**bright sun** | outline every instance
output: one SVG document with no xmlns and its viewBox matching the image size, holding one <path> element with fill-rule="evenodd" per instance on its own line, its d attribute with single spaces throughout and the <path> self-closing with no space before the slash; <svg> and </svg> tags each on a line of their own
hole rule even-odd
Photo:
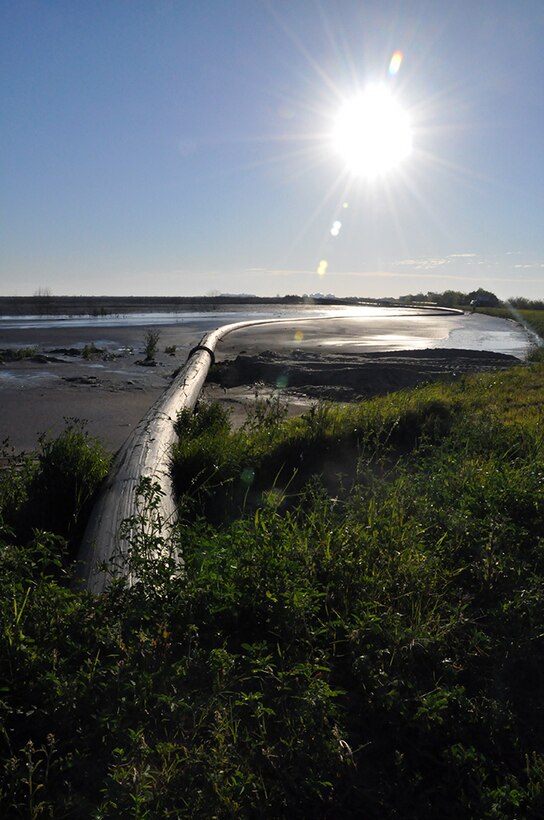
<svg viewBox="0 0 544 820">
<path fill-rule="evenodd" d="M 355 175 L 370 178 L 384 175 L 395 167 L 410 154 L 412 147 L 412 132 L 408 116 L 404 110 L 384 86 L 371 86 L 362 94 L 345 102 L 340 110 L 336 119 L 333 134 L 333 145 L 335 150 L 345 161 L 349 171 Z"/>
</svg>

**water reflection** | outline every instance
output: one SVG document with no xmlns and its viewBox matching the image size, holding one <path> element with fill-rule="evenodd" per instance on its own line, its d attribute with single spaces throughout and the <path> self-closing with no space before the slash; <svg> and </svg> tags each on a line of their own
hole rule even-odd
<svg viewBox="0 0 544 820">
<path fill-rule="evenodd" d="M 170 328 L 189 342 L 204 333 L 228 323 L 256 320 L 329 318 L 342 320 L 341 331 L 334 333 L 332 324 L 323 323 L 317 332 L 307 333 L 305 326 L 290 330 L 290 338 L 302 347 L 313 346 L 318 339 L 320 347 L 348 347 L 378 350 L 420 349 L 427 347 L 448 347 L 508 353 L 523 358 L 531 346 L 530 336 L 522 327 L 506 320 L 480 314 L 472 315 L 448 315 L 439 311 L 369 306 L 338 306 L 327 307 L 299 306 L 262 309 L 218 311 L 189 311 L 166 313 L 152 313 L 97 317 L 85 316 L 75 317 L 35 316 L 13 317 L 0 316 L 0 329 L 5 347 L 24 346 L 20 335 L 10 339 L 9 331 L 30 331 L 28 344 L 33 345 L 44 341 L 36 339 L 36 332 L 71 329 L 71 346 L 79 348 L 85 344 L 72 331 L 82 329 L 82 338 L 89 335 L 89 329 L 96 330 L 101 338 L 93 340 L 97 347 L 120 353 L 130 353 L 130 345 L 137 343 L 137 338 L 123 339 L 108 338 L 108 331 L 115 337 L 115 329 L 147 327 Z"/>
</svg>

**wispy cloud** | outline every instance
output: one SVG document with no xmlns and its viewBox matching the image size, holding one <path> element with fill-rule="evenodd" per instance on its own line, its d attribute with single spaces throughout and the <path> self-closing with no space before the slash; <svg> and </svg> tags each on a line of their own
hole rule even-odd
<svg viewBox="0 0 544 820">
<path fill-rule="evenodd" d="M 460 252 L 452 253 L 442 257 L 419 257 L 400 260 L 393 264 L 400 266 L 410 266 L 417 270 L 431 270 L 439 267 L 452 265 L 481 266 L 495 266 L 501 262 L 506 263 L 506 256 L 521 255 L 520 251 L 510 251 L 503 254 L 496 254 L 488 255 L 471 252 Z M 521 267 L 521 265 L 517 265 L 514 267 Z"/>
<path fill-rule="evenodd" d="M 401 260 L 396 263 L 398 265 L 413 267 L 416 269 L 428 270 L 448 264 L 448 257 L 436 257 L 434 258 L 429 258 L 409 259 Z"/>
<path fill-rule="evenodd" d="M 528 264 L 518 264 L 514 265 L 514 268 L 519 269 L 533 269 L 544 268 L 544 263 L 532 263 Z"/>
<path fill-rule="evenodd" d="M 365 270 L 361 271 L 353 270 L 336 270 L 332 268 L 328 268 L 326 274 L 322 280 L 323 281 L 331 277 L 350 277 L 373 278 L 413 278 L 414 274 L 411 272 L 404 272 L 385 270 Z M 282 277 L 304 275 L 317 277 L 318 275 L 315 269 L 284 269 L 262 268 L 252 268 L 247 270 L 253 272 L 258 272 L 265 275 Z M 427 275 L 423 274 L 418 277 L 423 278 L 436 279 L 435 275 Z M 463 279 L 463 277 L 453 277 L 452 278 Z"/>
<path fill-rule="evenodd" d="M 329 270 L 326 277 L 359 277 L 366 278 L 370 277 L 379 278 L 392 278 L 418 280 L 430 280 L 439 283 L 455 281 L 471 284 L 472 279 L 465 275 L 447 272 L 447 276 L 444 271 L 416 273 L 415 275 L 413 271 L 408 272 L 390 271 L 333 271 Z M 494 283 L 503 282 L 502 278 L 495 275 L 478 275 L 478 283 Z M 515 281 L 526 282 L 536 282 L 541 281 L 541 277 L 517 277 Z"/>
</svg>

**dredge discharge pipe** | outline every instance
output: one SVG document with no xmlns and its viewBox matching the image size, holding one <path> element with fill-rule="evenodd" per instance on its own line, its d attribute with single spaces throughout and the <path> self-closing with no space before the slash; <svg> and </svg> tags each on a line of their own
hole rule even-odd
<svg viewBox="0 0 544 820">
<path fill-rule="evenodd" d="M 163 494 L 161 516 L 167 527 L 175 523 L 176 507 L 170 473 L 170 457 L 171 449 L 177 438 L 174 427 L 177 415 L 181 410 L 194 408 L 214 358 L 215 345 L 226 335 L 236 330 L 262 324 L 304 321 L 292 318 L 245 321 L 222 326 L 204 336 L 198 345 L 191 350 L 187 361 L 170 386 L 148 411 L 129 436 L 116 455 L 110 474 L 103 486 L 92 511 L 79 549 L 75 583 L 86 587 L 88 591 L 98 594 L 104 590 L 109 577 L 97 567 L 110 560 L 114 554 L 122 553 L 126 544 L 120 537 L 121 523 L 136 514 L 136 490 L 142 476 L 149 477 L 160 486 Z"/>
<path fill-rule="evenodd" d="M 102 488 L 93 509 L 80 546 L 74 583 L 87 587 L 88 591 L 98 594 L 104 590 L 109 576 L 97 569 L 100 564 L 110 561 L 113 555 L 123 551 L 127 544 L 119 536 L 122 522 L 137 514 L 136 490 L 142 477 L 149 477 L 160 486 L 163 493 L 161 515 L 167 528 L 175 523 L 176 507 L 170 473 L 170 453 L 176 438 L 174 423 L 180 410 L 194 408 L 214 358 L 215 345 L 226 335 L 236 330 L 258 325 L 334 319 L 339 316 L 329 316 L 245 321 L 222 326 L 204 336 L 199 344 L 191 350 L 187 362 L 165 392 L 149 410 L 132 432 L 116 455 L 110 474 Z M 456 310 L 439 308 L 436 313 L 460 313 Z M 342 318 L 356 318 L 345 313 Z"/>
</svg>

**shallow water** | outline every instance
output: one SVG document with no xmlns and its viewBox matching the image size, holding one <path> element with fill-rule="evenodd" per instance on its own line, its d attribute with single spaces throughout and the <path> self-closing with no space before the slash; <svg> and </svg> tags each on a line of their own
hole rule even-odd
<svg viewBox="0 0 544 820">
<path fill-rule="evenodd" d="M 468 349 L 489 351 L 511 355 L 524 359 L 534 344 L 534 339 L 523 327 L 516 322 L 480 314 L 464 314 L 459 327 L 452 329 L 447 339 L 447 346 L 456 349 Z"/>
<path fill-rule="evenodd" d="M 374 319 L 426 315 L 434 315 L 429 309 L 419 312 L 413 308 L 394 307 L 388 308 L 372 306 L 336 306 L 328 308 L 299 305 L 287 307 L 270 306 L 250 309 L 244 308 L 228 310 L 190 311 L 146 313 L 100 316 L 39 316 L 35 315 L 19 316 L 0 315 L 0 336 L 3 331 L 25 329 L 42 330 L 65 328 L 114 328 L 187 325 L 204 326 L 210 330 L 226 324 L 242 321 L 288 318 L 309 318 L 341 316 Z"/>
<path fill-rule="evenodd" d="M 294 309 L 275 309 L 255 311 L 186 311 L 167 313 L 163 312 L 104 316 L 97 317 L 89 316 L 0 316 L 0 334 L 5 330 L 25 329 L 42 330 L 61 328 L 103 328 L 130 327 L 190 325 L 207 325 L 210 329 L 232 322 L 285 316 L 286 312 L 294 315 Z M 315 316 L 323 315 L 326 311 L 311 308 L 311 314 Z"/>
<path fill-rule="evenodd" d="M 2 369 L 0 372 L 0 383 L 11 384 L 23 383 L 27 385 L 31 383 L 35 384 L 37 382 L 54 380 L 59 378 L 58 375 L 46 370 L 42 370 L 32 373 L 28 373 L 28 371 L 22 371 L 6 370 Z"/>
<path fill-rule="evenodd" d="M 243 310 L 132 314 L 120 316 L 92 317 L 44 317 L 36 316 L 14 317 L 0 316 L 0 347 L 12 348 L 35 346 L 50 349 L 63 346 L 81 348 L 92 339 L 96 346 L 117 354 L 141 347 L 142 335 L 139 328 L 156 327 L 176 341 L 179 346 L 196 344 L 201 335 L 225 324 L 239 321 L 285 319 L 337 318 L 342 320 L 342 332 L 335 334 L 324 323 L 320 346 L 332 348 L 343 346 L 366 351 L 419 349 L 437 347 L 461 348 L 505 353 L 524 358 L 532 345 L 531 337 L 521 326 L 511 321 L 479 314 L 441 314 L 426 310 L 418 311 L 406 308 L 382 308 L 374 306 L 319 308 L 297 306 L 288 308 L 265 308 L 258 310 Z M 125 335 L 116 337 L 116 330 Z M 132 328 L 136 332 L 127 334 Z"/>
</svg>

